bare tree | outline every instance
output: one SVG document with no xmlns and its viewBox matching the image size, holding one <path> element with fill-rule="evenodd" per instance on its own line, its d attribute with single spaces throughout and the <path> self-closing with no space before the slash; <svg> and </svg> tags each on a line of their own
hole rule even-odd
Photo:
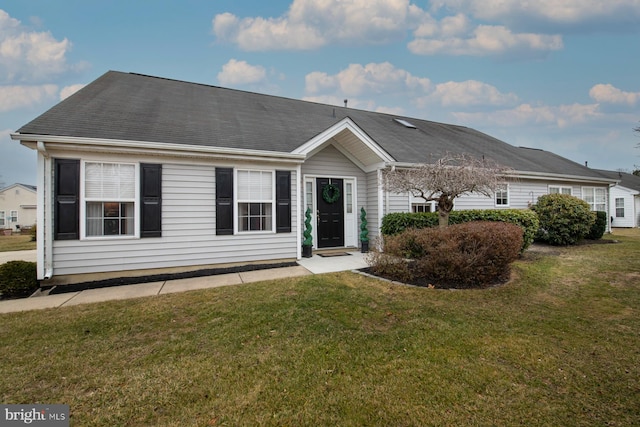
<svg viewBox="0 0 640 427">
<path fill-rule="evenodd" d="M 467 154 L 448 154 L 433 163 L 422 163 L 410 168 L 388 168 L 383 171 L 385 189 L 399 194 L 408 192 L 427 201 L 437 201 L 440 227 L 447 227 L 450 213 L 454 206 L 454 199 L 466 194 L 477 193 L 493 198 L 494 193 L 504 181 L 504 175 L 510 172 L 509 168 L 503 167 L 490 160 L 479 159 Z"/>
</svg>

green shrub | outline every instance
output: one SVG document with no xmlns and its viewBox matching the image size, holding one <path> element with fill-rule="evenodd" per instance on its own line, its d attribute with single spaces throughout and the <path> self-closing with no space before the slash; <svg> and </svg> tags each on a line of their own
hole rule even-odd
<svg viewBox="0 0 640 427">
<path fill-rule="evenodd" d="M 596 218 L 589 232 L 585 237 L 592 240 L 597 240 L 602 238 L 606 230 L 607 226 L 607 212 L 601 211 L 596 211 Z"/>
<path fill-rule="evenodd" d="M 31 241 L 37 241 L 37 226 L 38 225 L 34 224 L 29 231 L 29 233 L 31 237 Z"/>
<path fill-rule="evenodd" d="M 523 232 L 523 240 L 522 251 L 529 247 L 534 240 L 539 226 L 538 218 L 535 212 L 527 209 L 522 210 L 518 209 L 494 209 L 490 210 L 469 210 L 453 211 L 450 213 L 449 222 L 451 225 L 464 223 L 474 221 L 494 221 L 510 223 L 520 226 Z M 419 228 L 438 227 L 438 212 L 432 212 L 430 213 L 393 213 L 385 215 L 382 222 L 381 233 L 386 236 L 398 234 L 407 229 L 412 228 Z"/>
<path fill-rule="evenodd" d="M 511 263 L 518 258 L 523 241 L 522 230 L 518 225 L 501 222 L 475 221 L 441 228 L 408 229 L 396 235 L 384 237 L 384 252 L 374 252 L 370 258 L 371 268 L 375 274 L 401 281 L 424 285 L 432 284 L 437 287 L 458 288 L 484 287 L 504 280 L 509 277 Z"/>
<path fill-rule="evenodd" d="M 575 244 L 586 236 L 591 229 L 596 217 L 595 213 L 590 211 L 590 207 L 588 203 L 574 196 L 563 194 L 547 194 L 539 197 L 537 202 L 532 208 L 538 215 L 540 226 L 536 238 L 549 244 L 563 246 Z"/>
<path fill-rule="evenodd" d="M 29 296 L 39 287 L 37 279 L 36 263 L 24 261 L 10 261 L 0 266 L 0 297 L 3 299 Z"/>
</svg>

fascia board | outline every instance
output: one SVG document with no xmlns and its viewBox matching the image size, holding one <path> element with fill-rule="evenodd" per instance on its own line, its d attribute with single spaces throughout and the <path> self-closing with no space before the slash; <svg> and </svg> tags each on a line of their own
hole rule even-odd
<svg viewBox="0 0 640 427">
<path fill-rule="evenodd" d="M 380 158 L 383 162 L 391 162 L 395 160 L 385 151 L 348 117 L 347 117 L 311 139 L 291 152 L 294 154 L 304 154 L 305 156 L 313 153 L 321 147 L 332 138 L 341 132 L 346 129 L 350 131 Z"/>
<path fill-rule="evenodd" d="M 22 144 L 31 148 L 39 141 L 45 142 L 49 148 L 68 149 L 72 147 L 76 149 L 88 148 L 92 151 L 99 151 L 115 153 L 147 153 L 152 152 L 156 154 L 184 157 L 213 157 L 246 160 L 256 160 L 301 163 L 306 157 L 300 154 L 255 150 L 239 149 L 154 142 L 142 141 L 120 140 L 58 136 L 25 134 L 13 133 L 10 137 L 15 140 L 20 140 Z"/>
</svg>

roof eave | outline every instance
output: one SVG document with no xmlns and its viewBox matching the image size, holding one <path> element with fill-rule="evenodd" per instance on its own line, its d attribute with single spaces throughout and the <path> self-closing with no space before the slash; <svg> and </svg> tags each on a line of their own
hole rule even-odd
<svg viewBox="0 0 640 427">
<path fill-rule="evenodd" d="M 618 181 L 604 177 L 597 177 L 561 174 L 542 172 L 522 171 L 514 170 L 510 173 L 504 175 L 508 178 L 523 179 L 529 178 L 530 179 L 557 181 L 569 181 L 591 183 L 616 184 Z M 404 168 L 410 168 L 418 165 L 421 163 L 397 162 L 389 162 L 386 166 Z"/>
<path fill-rule="evenodd" d="M 198 157 L 215 157 L 228 159 L 274 161 L 281 162 L 302 163 L 306 157 L 302 154 L 290 153 L 261 150 L 253 150 L 194 145 L 146 141 L 124 140 L 48 135 L 12 133 L 10 137 L 14 140 L 20 140 L 23 145 L 33 144 L 43 142 L 50 146 L 55 145 L 55 148 L 68 148 L 72 145 L 76 150 L 85 147 L 90 148 L 93 152 L 101 149 L 106 151 L 128 153 L 152 152 L 157 155 L 193 156 Z"/>
</svg>

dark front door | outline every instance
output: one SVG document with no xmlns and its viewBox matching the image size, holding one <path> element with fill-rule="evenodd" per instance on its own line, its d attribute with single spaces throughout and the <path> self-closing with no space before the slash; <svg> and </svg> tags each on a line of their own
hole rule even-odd
<svg viewBox="0 0 640 427">
<path fill-rule="evenodd" d="M 344 246 L 344 223 L 343 180 L 332 178 L 316 178 L 317 190 L 317 197 L 318 217 L 317 226 L 318 248 L 337 247 Z"/>
</svg>

